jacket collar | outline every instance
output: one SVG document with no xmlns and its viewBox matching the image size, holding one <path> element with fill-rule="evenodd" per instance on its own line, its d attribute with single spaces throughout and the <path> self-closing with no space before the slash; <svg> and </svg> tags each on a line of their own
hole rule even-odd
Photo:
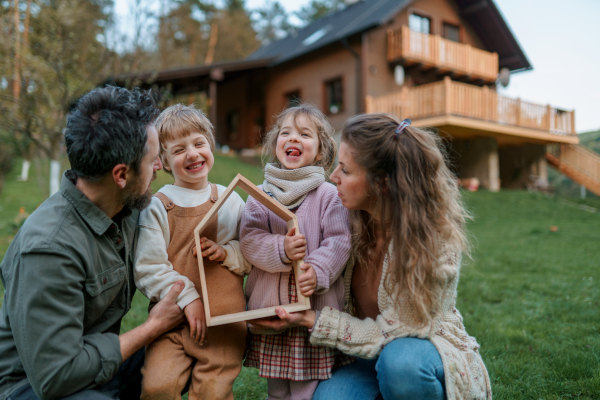
<svg viewBox="0 0 600 400">
<path fill-rule="evenodd" d="M 63 175 L 61 183 L 60 192 L 73 206 L 77 212 L 97 235 L 103 235 L 114 222 L 98 207 L 76 187 L 77 177 L 73 170 L 67 170 Z M 125 217 L 132 213 L 128 208 L 125 208 L 118 213 Z"/>
</svg>

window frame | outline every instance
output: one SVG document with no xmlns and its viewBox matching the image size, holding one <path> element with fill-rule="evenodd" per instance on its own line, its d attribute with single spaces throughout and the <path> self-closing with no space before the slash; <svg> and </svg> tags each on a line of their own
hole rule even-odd
<svg viewBox="0 0 600 400">
<path fill-rule="evenodd" d="M 345 80 L 343 75 L 339 75 L 332 78 L 327 79 L 323 81 L 323 109 L 326 115 L 339 115 L 345 111 L 345 89 L 344 91 L 345 84 Z M 336 104 L 328 104 L 329 100 L 328 86 L 338 81 L 340 82 L 340 103 L 338 109 L 335 113 L 331 111 L 331 107 Z"/>
<path fill-rule="evenodd" d="M 424 34 L 434 35 L 435 33 L 435 28 L 434 24 L 435 22 L 433 16 L 430 15 L 426 13 L 421 12 L 417 10 L 410 10 L 408 17 L 408 26 L 412 31 Z M 420 30 L 418 31 L 413 30 L 411 26 L 410 20 L 412 16 L 418 17 L 422 19 L 427 19 L 429 22 L 429 32 L 424 32 Z"/>
<path fill-rule="evenodd" d="M 463 37 L 463 32 L 462 25 L 457 23 L 445 20 L 442 20 L 441 30 L 441 34 L 440 36 L 445 39 L 448 40 L 452 41 L 456 43 L 462 43 L 464 42 Z M 455 28 L 457 28 L 458 34 L 458 41 L 455 41 L 445 36 L 445 27 L 447 26 L 451 26 Z"/>
</svg>

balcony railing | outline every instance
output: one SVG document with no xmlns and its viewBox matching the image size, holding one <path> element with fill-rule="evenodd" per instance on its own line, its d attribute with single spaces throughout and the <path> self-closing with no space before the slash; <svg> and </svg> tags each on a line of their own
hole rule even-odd
<svg viewBox="0 0 600 400">
<path fill-rule="evenodd" d="M 397 92 L 375 97 L 367 96 L 366 103 L 367 112 L 382 112 L 394 114 L 404 118 L 408 117 L 415 120 L 430 117 L 445 115 L 453 115 L 482 120 L 502 124 L 543 130 L 558 135 L 570 135 L 575 133 L 574 111 L 566 111 L 554 108 L 548 105 L 541 105 L 503 96 L 485 86 L 481 87 L 454 81 L 447 77 L 442 81 L 409 88 L 405 86 L 402 90 Z"/>
<path fill-rule="evenodd" d="M 388 30 L 388 61 L 393 62 L 399 60 L 403 60 L 413 63 L 419 63 L 445 71 L 491 82 L 496 80 L 498 72 L 498 53 L 492 53 L 463 44 L 448 40 L 436 35 L 425 34 L 413 31 L 408 26 L 402 26 L 400 30 Z"/>
</svg>

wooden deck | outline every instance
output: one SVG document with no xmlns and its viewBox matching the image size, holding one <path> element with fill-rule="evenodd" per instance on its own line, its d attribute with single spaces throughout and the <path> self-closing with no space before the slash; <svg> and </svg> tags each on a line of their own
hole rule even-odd
<svg viewBox="0 0 600 400">
<path fill-rule="evenodd" d="M 452 73 L 456 76 L 465 76 L 475 79 L 480 79 L 486 82 L 495 82 L 498 74 L 498 53 L 492 53 L 464 44 L 445 39 L 437 35 L 425 34 L 413 31 L 408 26 L 403 26 L 398 30 L 388 30 L 387 58 L 389 62 L 398 62 L 408 65 L 417 63 L 432 68 L 436 68 L 442 72 Z"/>
<path fill-rule="evenodd" d="M 400 91 L 376 97 L 366 96 L 366 112 L 383 112 L 397 115 L 402 118 L 410 118 L 414 120 L 427 120 L 432 127 L 451 124 L 461 126 L 481 133 L 488 131 L 499 134 L 528 137 L 547 142 L 578 143 L 578 139 L 575 133 L 574 111 L 567 111 L 554 108 L 549 105 L 541 105 L 503 96 L 491 89 L 454 81 L 447 77 L 442 81 L 410 88 L 404 87 Z"/>
</svg>

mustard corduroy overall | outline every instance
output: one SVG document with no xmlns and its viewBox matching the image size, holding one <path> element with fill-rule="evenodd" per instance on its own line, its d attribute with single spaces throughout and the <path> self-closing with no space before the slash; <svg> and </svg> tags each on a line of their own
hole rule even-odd
<svg viewBox="0 0 600 400">
<path fill-rule="evenodd" d="M 186 322 L 171 331 L 163 335 L 147 346 L 145 362 L 142 372 L 142 399 L 180 399 L 182 391 L 191 375 L 191 383 L 188 396 L 189 400 L 204 399 L 233 399 L 232 386 L 241 369 L 246 342 L 246 323 L 242 322 L 207 328 L 207 342 L 201 347 L 191 338 L 189 324 Z M 211 183 L 211 199 L 197 207 L 178 207 L 168 197 L 161 193 L 156 194 L 167 211 L 170 234 L 170 243 L 167 249 L 168 257 L 175 270 L 190 279 L 195 285 L 198 292 L 202 297 L 197 257 L 193 256 L 195 244 L 193 231 L 218 198 L 217 186 Z M 217 262 L 203 258 L 211 315 L 214 316 L 244 311 L 246 307 L 243 285 L 243 278 L 233 273 Z M 217 241 L 218 219 L 215 215 L 201 235 L 215 242 Z M 201 249 L 197 253 L 201 257 Z"/>
</svg>

